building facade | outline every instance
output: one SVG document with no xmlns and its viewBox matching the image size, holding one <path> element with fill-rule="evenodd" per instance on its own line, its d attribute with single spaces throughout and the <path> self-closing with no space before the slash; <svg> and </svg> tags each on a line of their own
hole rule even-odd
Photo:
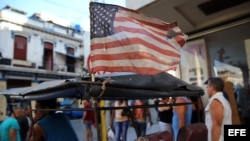
<svg viewBox="0 0 250 141">
<path fill-rule="evenodd" d="M 0 85 L 0 90 L 17 87 L 31 86 L 44 81 L 51 80 L 72 78 L 83 75 L 87 72 L 83 70 L 84 63 L 84 50 L 83 41 L 84 33 L 80 26 L 71 24 L 69 21 L 63 20 L 44 13 L 36 13 L 29 17 L 27 17 L 25 12 L 8 6 L 4 7 L 6 8 L 1 9 L 0 14 Z"/>
</svg>

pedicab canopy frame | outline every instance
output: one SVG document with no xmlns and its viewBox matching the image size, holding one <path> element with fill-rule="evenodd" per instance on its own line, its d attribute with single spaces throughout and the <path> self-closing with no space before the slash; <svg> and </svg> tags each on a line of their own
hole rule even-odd
<svg viewBox="0 0 250 141">
<path fill-rule="evenodd" d="M 186 82 L 167 73 L 161 73 L 153 75 L 145 75 L 129 73 L 113 73 L 109 74 L 96 76 L 96 81 L 92 82 L 89 76 L 80 78 L 60 80 L 55 80 L 43 82 L 35 86 L 20 88 L 14 88 L 5 90 L 0 92 L 0 93 L 8 96 L 13 99 L 24 100 L 38 100 L 58 98 L 68 97 L 72 97 L 80 99 L 89 98 L 94 98 L 98 100 L 134 99 L 146 99 L 166 97 L 189 96 L 198 97 L 204 95 L 203 89 L 197 86 L 186 83 Z"/>
<path fill-rule="evenodd" d="M 113 74 L 100 75 L 95 78 L 96 81 L 91 81 L 91 77 L 85 77 L 72 79 L 60 80 L 55 80 L 43 82 L 35 86 L 30 87 L 18 88 L 14 88 L 6 90 L 0 92 L 0 94 L 6 95 L 8 98 L 13 99 L 26 101 L 37 100 L 44 100 L 49 99 L 69 97 L 73 98 L 82 99 L 90 98 L 96 101 L 103 100 L 116 100 L 123 99 L 127 100 L 140 99 L 149 99 L 167 97 L 190 96 L 195 97 L 199 97 L 205 94 L 202 88 L 189 84 L 167 73 L 161 73 L 153 75 L 146 75 L 127 73 L 111 73 Z M 98 120 L 100 110 L 109 110 L 121 108 L 122 107 L 99 107 L 95 101 L 95 105 L 93 109 L 78 108 L 78 110 L 94 110 L 96 115 L 96 119 L 98 123 L 100 123 Z M 102 140 L 100 127 L 97 126 L 97 130 L 98 140 Z M 157 105 L 146 105 L 146 107 L 154 107 Z M 174 102 L 170 105 L 181 105 Z M 131 108 L 136 108 L 132 106 L 128 106 Z M 162 105 L 157 106 L 166 106 L 166 104 Z M 191 104 L 189 103 L 181 103 L 184 104 Z M 56 108 L 51 110 L 57 110 Z"/>
<path fill-rule="evenodd" d="M 124 99 L 128 100 L 139 99 L 149 99 L 167 97 L 188 96 L 199 97 L 205 94 L 202 88 L 189 84 L 165 72 L 170 69 L 175 67 L 179 62 L 179 55 L 178 51 L 185 42 L 187 37 L 179 28 L 176 22 L 171 24 L 164 22 L 161 20 L 150 17 L 136 11 L 119 6 L 90 2 L 91 26 L 91 44 L 91 50 L 92 54 L 91 58 L 92 69 L 90 69 L 91 73 L 101 71 L 114 72 L 118 72 L 117 70 L 102 70 L 103 68 L 117 68 L 113 66 L 114 62 L 103 65 L 104 62 L 110 62 L 110 57 L 115 57 L 117 60 L 117 55 L 112 52 L 113 45 L 117 45 L 117 39 L 119 40 L 119 44 L 115 47 L 119 48 L 119 53 L 125 55 L 122 58 L 126 60 L 115 61 L 120 65 L 125 63 L 120 63 L 118 62 L 131 61 L 135 63 L 138 58 L 138 55 L 143 55 L 140 61 L 147 60 L 141 64 L 150 65 L 149 67 L 144 66 L 143 69 L 138 64 L 134 66 L 119 66 L 119 72 L 127 72 L 126 71 L 139 73 L 140 74 L 128 73 L 115 73 L 104 75 L 95 76 L 95 81 L 92 81 L 93 77 L 83 77 L 72 79 L 47 81 L 31 87 L 23 88 L 16 88 L 3 91 L 0 93 L 8 96 L 9 98 L 21 100 L 41 100 L 67 97 L 72 97 L 80 99 L 90 98 L 96 101 L 101 100 L 113 100 Z M 105 21 L 110 28 L 106 28 L 103 23 L 104 19 L 99 23 L 100 19 L 103 17 L 98 14 L 104 12 L 108 18 L 111 12 L 112 14 L 111 18 Z M 95 108 L 97 114 L 99 110 L 115 109 L 115 107 L 98 107 L 95 101 Z M 99 48 L 100 44 L 108 50 L 104 53 L 112 53 L 110 54 L 100 54 Z M 120 15 L 121 15 L 127 19 L 135 19 L 125 22 L 119 23 Z M 132 52 L 128 49 L 123 50 L 125 45 L 133 47 L 134 52 Z M 115 41 L 111 44 L 102 41 L 111 38 Z M 129 38 L 128 42 L 120 41 L 124 38 L 117 38 L 121 36 Z M 133 71 L 127 70 L 127 68 L 138 68 Z M 148 63 L 148 59 L 155 64 L 157 64 L 157 66 Z M 176 64 L 171 67 L 165 64 Z M 101 140 L 99 132 L 98 133 L 98 140 Z M 136 34 L 134 32 L 136 31 L 143 31 Z M 152 41 L 149 43 L 144 40 L 144 39 Z M 123 29 L 129 29 L 124 33 Z M 121 29 L 119 25 L 125 26 Z M 146 53 L 141 51 L 146 49 Z M 128 53 L 130 57 L 125 57 Z M 112 29 L 107 32 L 105 31 L 108 29 Z M 136 29 L 134 31 L 131 25 Z M 104 30 L 105 32 L 98 30 L 100 29 Z M 138 37 L 141 41 L 138 43 Z M 156 57 L 150 58 L 147 57 L 154 56 Z M 171 104 L 175 106 L 175 102 Z M 140 26 L 146 24 L 146 26 Z M 156 32 L 153 34 L 150 32 Z M 101 61 L 103 63 L 97 63 Z"/>
</svg>

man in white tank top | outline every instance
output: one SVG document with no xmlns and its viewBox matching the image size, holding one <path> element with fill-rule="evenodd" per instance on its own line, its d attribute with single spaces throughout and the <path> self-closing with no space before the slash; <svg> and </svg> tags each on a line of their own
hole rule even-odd
<svg viewBox="0 0 250 141">
<path fill-rule="evenodd" d="M 222 79 L 220 78 L 211 78 L 206 82 L 207 86 L 207 89 L 209 97 L 209 100 L 207 105 L 205 109 L 205 122 L 208 129 L 208 141 L 224 141 L 224 125 L 228 125 L 232 124 L 232 114 L 231 107 L 228 101 L 223 95 L 224 83 Z"/>
</svg>

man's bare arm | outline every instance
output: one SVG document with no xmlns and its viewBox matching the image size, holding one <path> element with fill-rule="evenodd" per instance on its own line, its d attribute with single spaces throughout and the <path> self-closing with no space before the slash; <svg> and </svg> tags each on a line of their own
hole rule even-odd
<svg viewBox="0 0 250 141">
<path fill-rule="evenodd" d="M 222 103 L 218 100 L 214 99 L 216 100 L 213 100 L 210 106 L 211 115 L 212 121 L 212 126 L 211 137 L 212 141 L 218 141 L 219 139 L 219 135 L 220 137 L 222 123 L 223 117 L 223 107 Z"/>
<path fill-rule="evenodd" d="M 10 141 L 16 141 L 16 138 L 17 130 L 13 129 L 10 129 L 9 133 L 10 139 Z"/>
<path fill-rule="evenodd" d="M 33 134 L 29 141 L 39 141 L 45 137 L 44 133 L 42 129 L 39 125 L 35 124 L 33 130 L 34 128 Z"/>
<path fill-rule="evenodd" d="M 179 106 L 175 106 L 175 111 L 178 115 L 179 119 L 179 129 L 185 125 L 185 116 L 186 110 L 185 109 L 185 105 L 181 105 Z M 186 101 L 182 98 L 177 98 L 176 101 L 176 103 L 185 103 Z"/>
</svg>

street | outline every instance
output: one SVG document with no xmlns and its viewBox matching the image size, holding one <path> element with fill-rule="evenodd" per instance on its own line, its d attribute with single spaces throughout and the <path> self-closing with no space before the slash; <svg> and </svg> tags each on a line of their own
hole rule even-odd
<svg viewBox="0 0 250 141">
<path fill-rule="evenodd" d="M 81 119 L 76 119 L 78 120 L 71 120 L 71 122 L 76 132 L 79 139 L 79 141 L 86 141 L 85 134 L 85 128 L 83 124 Z M 153 133 L 159 131 L 158 125 L 157 122 L 157 114 L 154 108 L 151 108 L 151 113 L 153 122 L 154 122 L 153 126 L 152 126 L 148 128 L 147 129 L 147 134 Z M 136 137 L 136 135 L 133 127 L 129 127 L 128 130 L 127 137 L 127 141 L 134 141 L 134 140 Z M 92 128 L 93 134 L 93 141 L 97 141 L 97 135 L 96 128 Z"/>
</svg>

